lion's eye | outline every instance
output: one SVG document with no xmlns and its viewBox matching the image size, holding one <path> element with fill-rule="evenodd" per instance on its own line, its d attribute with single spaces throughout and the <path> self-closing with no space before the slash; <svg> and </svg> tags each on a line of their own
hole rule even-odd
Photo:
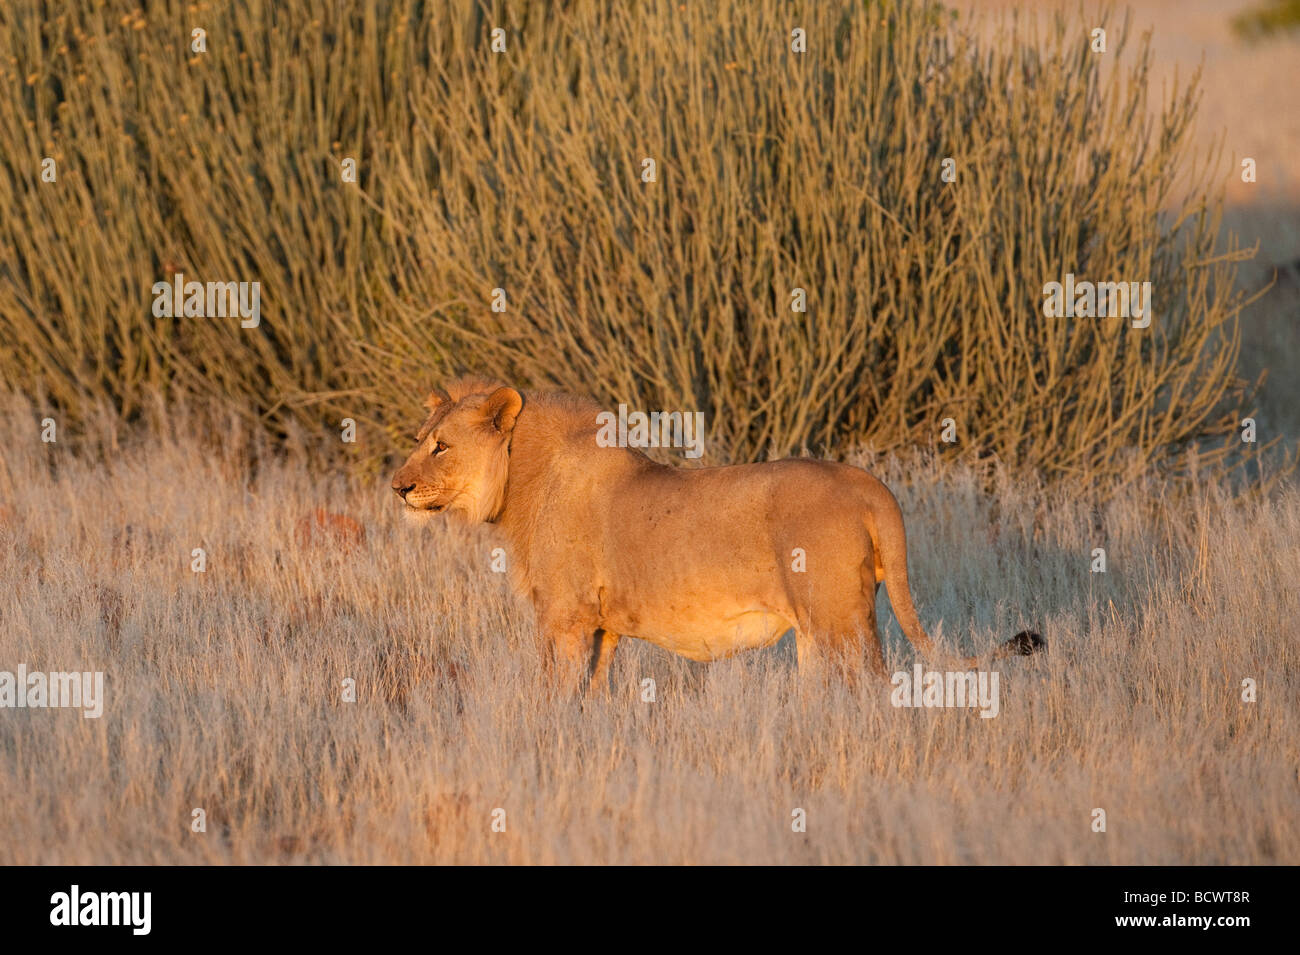
<svg viewBox="0 0 1300 955">
<path fill-rule="evenodd" d="M 434 455 L 440 454 L 444 452 L 448 449 L 446 444 L 442 441 L 438 441 L 435 446 Z"/>
</svg>

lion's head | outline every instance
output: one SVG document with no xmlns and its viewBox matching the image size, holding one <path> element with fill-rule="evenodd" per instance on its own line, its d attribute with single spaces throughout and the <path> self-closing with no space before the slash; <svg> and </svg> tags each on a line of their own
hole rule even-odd
<svg viewBox="0 0 1300 955">
<path fill-rule="evenodd" d="M 462 380 L 430 394 L 425 403 L 430 413 L 417 434 L 417 447 L 395 474 L 391 486 L 412 512 L 427 514 L 456 510 L 472 521 L 492 521 L 502 508 L 508 468 L 510 436 L 524 400 L 517 390 L 477 380 Z"/>
</svg>

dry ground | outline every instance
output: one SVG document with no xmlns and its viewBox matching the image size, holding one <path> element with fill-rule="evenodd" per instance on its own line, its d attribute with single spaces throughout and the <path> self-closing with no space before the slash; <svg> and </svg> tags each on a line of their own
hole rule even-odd
<svg viewBox="0 0 1300 955">
<path fill-rule="evenodd" d="M 1052 646 L 1046 658 L 1002 665 L 1001 715 L 983 720 L 972 711 L 893 709 L 885 687 L 799 686 L 788 644 L 703 667 L 626 640 L 615 664 L 613 699 L 586 708 L 550 699 L 540 686 L 531 620 L 490 567 L 491 539 L 475 531 L 407 524 L 382 483 L 351 486 L 284 457 L 249 469 L 255 450 L 238 431 L 169 418 L 163 437 L 83 448 L 38 442 L 35 409 L 14 403 L 0 424 L 0 668 L 104 670 L 108 705 L 97 721 L 70 710 L 0 710 L 0 863 L 532 862 L 537 863 L 1300 863 L 1300 661 L 1297 649 L 1300 494 L 1290 488 L 1268 502 L 1228 505 L 1212 486 L 1177 507 L 1147 488 L 1101 510 L 1010 483 L 986 497 L 970 478 L 877 466 L 898 489 L 912 528 L 912 577 L 923 620 L 948 640 L 982 651 L 1027 623 L 1041 628 Z M 350 553 L 300 543 L 296 524 L 319 505 L 363 521 L 367 542 Z M 891 664 L 912 663 L 889 616 Z M 1089 573 L 1091 547 L 1108 549 L 1108 573 Z M 189 571 L 191 548 L 207 549 L 207 572 Z M 1244 677 L 1259 681 L 1259 702 L 1241 702 Z M 1107 833 L 1090 831 L 1092 809 L 1107 810 Z M 190 832 L 193 808 L 207 811 L 207 833 Z M 357 680 L 357 703 L 340 702 L 344 678 Z M 793 809 L 807 810 L 807 833 L 791 832 Z M 644 678 L 657 681 L 657 701 L 640 700 Z M 495 808 L 506 809 L 506 832 L 490 831 Z"/>
</svg>

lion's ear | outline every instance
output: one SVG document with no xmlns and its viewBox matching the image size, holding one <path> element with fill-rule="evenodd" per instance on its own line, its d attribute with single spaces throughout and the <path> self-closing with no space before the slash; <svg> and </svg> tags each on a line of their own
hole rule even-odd
<svg viewBox="0 0 1300 955">
<path fill-rule="evenodd" d="M 427 396 L 424 402 L 424 407 L 430 412 L 416 434 L 416 442 L 423 442 L 432 429 L 436 413 L 439 409 L 451 404 L 452 400 L 448 392 L 441 388 L 437 388 Z"/>
<path fill-rule="evenodd" d="M 451 398 L 447 391 L 441 388 L 436 388 L 425 398 L 424 405 L 430 413 L 435 411 L 441 406 L 446 403 L 451 403 Z"/>
<path fill-rule="evenodd" d="M 522 408 L 523 398 L 514 388 L 502 387 L 494 391 L 488 398 L 484 406 L 484 414 L 492 421 L 495 428 L 503 434 L 507 434 L 513 429 L 517 416 Z"/>
</svg>

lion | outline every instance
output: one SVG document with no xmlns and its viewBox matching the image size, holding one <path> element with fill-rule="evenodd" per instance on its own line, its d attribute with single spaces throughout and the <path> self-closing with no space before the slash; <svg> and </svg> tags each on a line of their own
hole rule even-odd
<svg viewBox="0 0 1300 955">
<path fill-rule="evenodd" d="M 793 628 L 799 673 L 834 658 L 854 674 L 864 666 L 888 680 L 876 619 L 875 598 L 882 582 L 907 639 L 926 658 L 959 670 L 974 668 L 978 661 L 940 653 L 919 622 L 909 587 L 906 534 L 901 509 L 887 486 L 861 468 L 831 461 L 802 458 L 719 467 L 681 468 L 659 464 L 634 448 L 602 446 L 597 440 L 600 406 L 589 399 L 561 393 L 529 393 L 484 379 L 461 379 L 429 395 L 415 450 L 393 476 L 392 487 L 409 511 L 428 516 L 444 512 L 498 527 L 508 546 L 510 579 L 518 594 L 532 601 L 548 661 L 573 680 L 588 679 L 588 691 L 608 686 L 610 666 L 621 637 L 636 637 L 695 661 L 709 661 L 773 644 Z M 1044 645 L 1039 635 L 1024 631 L 1002 645 L 990 658 L 1033 653 Z"/>
</svg>

